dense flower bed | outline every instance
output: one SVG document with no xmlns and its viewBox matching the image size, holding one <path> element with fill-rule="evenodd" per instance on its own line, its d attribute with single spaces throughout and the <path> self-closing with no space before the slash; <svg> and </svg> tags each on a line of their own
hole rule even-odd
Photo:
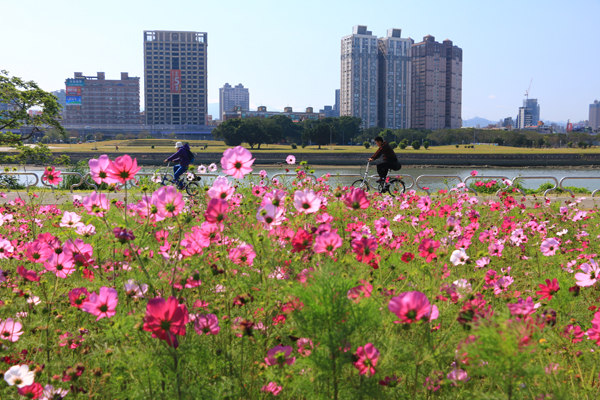
<svg viewBox="0 0 600 400">
<path fill-rule="evenodd" d="M 529 210 L 508 184 L 501 196 L 482 203 L 459 186 L 430 197 L 411 192 L 391 198 L 346 187 L 330 187 L 327 177 L 312 181 L 300 167 L 293 182 L 260 180 L 250 184 L 242 178 L 252 170 L 253 159 L 248 151 L 240 147 L 226 151 L 220 164 L 228 177 L 217 178 L 200 198 L 186 198 L 172 187 L 143 191 L 137 200 L 111 201 L 111 193 L 93 193 L 65 207 L 18 200 L 0 207 L 0 324 L 2 397 L 128 399 L 183 398 L 392 399 L 464 398 L 483 399 L 585 399 L 599 397 L 600 303 L 600 268 L 595 260 L 600 229 L 596 210 L 580 210 L 576 200 L 555 208 L 542 200 Z M 89 162 L 96 183 L 126 184 L 140 168 L 128 155 L 112 161 L 105 156 Z M 60 172 L 49 167 L 43 179 L 53 185 L 61 182 Z"/>
</svg>

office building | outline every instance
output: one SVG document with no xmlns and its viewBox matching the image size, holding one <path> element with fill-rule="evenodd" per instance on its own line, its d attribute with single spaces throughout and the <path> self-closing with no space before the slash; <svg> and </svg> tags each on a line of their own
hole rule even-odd
<svg viewBox="0 0 600 400">
<path fill-rule="evenodd" d="M 441 43 L 435 41 L 435 37 L 427 34 L 421 43 L 412 44 L 412 128 L 421 129 L 441 129 L 445 128 L 454 129 L 462 127 L 462 49 L 456 46 L 448 39 Z"/>
<path fill-rule="evenodd" d="M 144 68 L 145 88 L 146 124 L 155 126 L 162 125 L 205 125 L 207 108 L 207 33 L 184 31 L 144 31 Z"/>
<path fill-rule="evenodd" d="M 85 76 L 80 72 L 74 72 L 74 78 L 68 78 L 65 82 L 66 88 L 65 93 L 66 115 L 65 124 L 140 124 L 140 77 L 129 77 L 128 72 L 122 72 L 120 78 L 112 80 L 106 79 L 104 72 L 98 72 L 96 76 Z"/>
<path fill-rule="evenodd" d="M 589 111 L 589 119 L 588 126 L 592 128 L 592 130 L 596 130 L 600 128 L 600 104 L 598 100 L 595 100 L 593 104 L 590 104 Z"/>
<path fill-rule="evenodd" d="M 378 56 L 379 60 L 378 93 L 378 126 L 382 128 L 394 129 L 408 129 L 411 125 L 411 95 L 412 69 L 411 54 L 412 38 L 401 38 L 401 29 L 388 29 L 386 37 L 378 39 Z"/>
<path fill-rule="evenodd" d="M 244 87 L 241 83 L 233 87 L 227 83 L 223 87 L 219 89 L 219 108 L 220 106 L 219 118 L 222 118 L 224 112 L 233 111 L 235 106 L 240 106 L 242 110 L 249 110 L 249 89 Z"/>
<path fill-rule="evenodd" d="M 362 128 L 368 128 L 376 126 L 378 121 L 377 113 L 378 91 L 378 42 L 377 37 L 367 30 L 367 26 L 358 25 L 353 27 L 352 34 L 341 38 L 341 76 L 340 99 L 340 116 L 353 116 L 362 118 Z"/>
<path fill-rule="evenodd" d="M 332 110 L 337 111 L 337 115 L 339 118 L 340 104 L 340 89 L 336 89 L 335 92 L 335 103 Z"/>
<path fill-rule="evenodd" d="M 536 99 L 527 99 L 523 101 L 523 106 L 519 108 L 516 125 L 516 129 L 524 129 L 527 127 L 537 127 L 540 120 L 540 107 Z"/>
</svg>

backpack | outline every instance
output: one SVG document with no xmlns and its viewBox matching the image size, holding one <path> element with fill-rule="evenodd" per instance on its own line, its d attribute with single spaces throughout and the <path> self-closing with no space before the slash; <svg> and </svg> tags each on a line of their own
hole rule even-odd
<svg viewBox="0 0 600 400">
<path fill-rule="evenodd" d="M 188 155 L 189 161 L 190 159 L 190 164 L 194 164 L 195 156 L 195 154 L 188 149 L 186 149 Z"/>
</svg>

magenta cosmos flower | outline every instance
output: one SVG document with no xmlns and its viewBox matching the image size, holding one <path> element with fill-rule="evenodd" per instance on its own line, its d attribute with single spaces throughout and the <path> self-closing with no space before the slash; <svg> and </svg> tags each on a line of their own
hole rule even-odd
<svg viewBox="0 0 600 400">
<path fill-rule="evenodd" d="M 108 178 L 114 181 L 119 183 L 124 184 L 129 180 L 134 179 L 136 173 L 140 171 L 142 167 L 138 167 L 136 158 L 132 160 L 129 155 L 125 155 L 116 158 L 114 162 L 110 165 L 107 171 Z"/>
<path fill-rule="evenodd" d="M 185 325 L 189 322 L 188 310 L 185 304 L 180 304 L 176 298 L 171 296 L 168 300 L 158 297 L 148 301 L 144 322 L 143 329 L 152 333 L 152 337 L 158 338 L 165 341 L 172 347 L 177 348 L 178 346 L 176 335 L 184 336 L 186 333 Z"/>
<path fill-rule="evenodd" d="M 357 188 L 353 187 L 349 193 L 347 193 L 343 196 L 343 200 L 347 207 L 354 210 L 365 209 L 369 207 L 370 203 L 368 199 L 364 190 Z"/>
<path fill-rule="evenodd" d="M 59 278 L 65 278 L 71 274 L 75 271 L 75 263 L 74 259 L 64 252 L 58 254 L 52 254 L 48 261 L 44 263 L 44 268 L 48 271 L 52 272 Z"/>
<path fill-rule="evenodd" d="M 377 240 L 373 238 L 360 237 L 360 238 L 355 239 L 351 242 L 353 251 L 356 255 L 356 259 L 360 262 L 366 263 L 367 264 L 375 257 L 377 248 L 378 247 Z"/>
<path fill-rule="evenodd" d="M 284 364 L 291 365 L 295 362 L 296 357 L 290 357 L 293 350 L 291 346 L 284 346 L 278 345 L 268 351 L 267 356 L 265 359 L 266 364 L 270 366 L 278 365 L 282 368 Z"/>
<path fill-rule="evenodd" d="M 333 232 L 325 232 L 322 234 L 317 236 L 314 243 L 314 251 L 317 253 L 326 253 L 332 257 L 334 250 L 342 246 L 342 239 L 337 233 Z"/>
<path fill-rule="evenodd" d="M 222 168 L 224 173 L 231 176 L 236 179 L 240 179 L 252 171 L 251 167 L 255 159 L 251 155 L 250 151 L 241 146 L 237 146 L 224 151 L 221 161 Z"/>
<path fill-rule="evenodd" d="M 104 216 L 105 212 L 109 210 L 109 202 L 105 194 L 99 194 L 94 191 L 88 196 L 83 198 L 82 203 L 84 207 L 90 215 L 94 215 L 100 217 Z"/>
<path fill-rule="evenodd" d="M 559 248 L 560 243 L 554 238 L 550 238 L 545 240 L 544 240 L 541 245 L 540 250 L 544 256 L 552 256 L 556 254 L 556 252 Z"/>
<path fill-rule="evenodd" d="M 16 342 L 23 333 L 22 329 L 22 325 L 20 322 L 16 322 L 11 318 L 4 320 L 5 321 L 0 320 L 0 341 L 5 340 L 12 342 Z"/>
<path fill-rule="evenodd" d="M 217 198 L 212 198 L 208 204 L 204 215 L 207 222 L 214 224 L 219 224 L 223 223 L 227 216 L 228 203 L 224 200 Z"/>
<path fill-rule="evenodd" d="M 206 314 L 208 315 L 201 314 L 197 314 L 194 323 L 194 328 L 198 335 L 204 335 L 202 334 L 211 335 L 217 335 L 220 330 L 218 318 L 215 314 Z"/>
<path fill-rule="evenodd" d="M 581 272 L 575 274 L 576 283 L 578 286 L 585 287 L 594 285 L 600 278 L 600 268 L 596 261 L 590 258 L 589 263 L 583 263 L 580 267 Z"/>
<path fill-rule="evenodd" d="M 558 282 L 556 278 L 552 279 L 554 280 L 547 279 L 545 280 L 546 284 L 547 285 L 541 284 L 539 284 L 539 288 L 542 290 L 536 291 L 536 294 L 541 295 L 540 299 L 542 300 L 544 299 L 551 300 L 554 294 L 556 294 L 560 288 Z"/>
<path fill-rule="evenodd" d="M 273 396 L 277 396 L 282 390 L 282 386 L 278 386 L 277 383 L 273 382 L 269 382 L 269 384 L 262 387 L 261 390 L 261 391 L 265 392 L 269 392 L 273 394 Z"/>
<path fill-rule="evenodd" d="M 46 167 L 46 168 L 43 175 L 42 176 L 42 181 L 48 184 L 53 185 L 58 185 L 64 179 L 59 175 L 61 175 L 61 171 L 55 171 L 55 167 L 51 166 L 53 167 Z"/>
<path fill-rule="evenodd" d="M 596 312 L 594 315 L 594 319 L 592 321 L 592 328 L 587 331 L 588 339 L 597 341 L 596 342 L 596 344 L 600 346 L 600 312 Z"/>
<path fill-rule="evenodd" d="M 167 187 L 163 187 L 157 190 L 153 195 L 154 204 L 157 208 L 159 215 L 164 218 L 174 217 L 181 213 L 184 207 L 184 202 L 182 194 L 176 190 L 172 185 Z"/>
<path fill-rule="evenodd" d="M 424 293 L 417 291 L 410 292 L 405 292 L 391 299 L 387 308 L 401 320 L 394 323 L 414 323 L 422 320 L 426 322 L 436 319 L 438 317 L 439 313 L 436 306 L 432 306 Z"/>
<path fill-rule="evenodd" d="M 309 214 L 314 213 L 318 211 L 321 205 L 321 199 L 314 191 L 309 189 L 306 189 L 302 191 L 296 191 L 294 195 L 294 205 L 297 211 L 301 213 Z"/>
<path fill-rule="evenodd" d="M 355 355 L 359 359 L 352 364 L 359 370 L 360 375 L 366 375 L 369 377 L 375 374 L 375 368 L 374 368 L 377 364 L 380 353 L 371 343 L 368 343 L 364 346 L 358 348 Z"/>
<path fill-rule="evenodd" d="M 97 159 L 90 159 L 89 161 L 90 173 L 93 180 L 98 184 L 104 183 L 111 184 L 117 181 L 109 176 L 108 173 L 111 167 L 112 163 L 107 155 L 102 155 Z"/>
<path fill-rule="evenodd" d="M 440 242 L 432 239 L 427 238 L 423 238 L 418 248 L 419 256 L 426 258 L 426 262 L 430 262 L 437 257 L 435 251 L 441 246 Z"/>
<path fill-rule="evenodd" d="M 82 310 L 91 314 L 97 316 L 96 321 L 97 321 L 105 317 L 110 318 L 116 314 L 116 308 L 118 301 L 118 294 L 115 289 L 106 287 L 101 287 L 98 295 L 94 292 L 90 294 L 82 306 Z"/>
</svg>

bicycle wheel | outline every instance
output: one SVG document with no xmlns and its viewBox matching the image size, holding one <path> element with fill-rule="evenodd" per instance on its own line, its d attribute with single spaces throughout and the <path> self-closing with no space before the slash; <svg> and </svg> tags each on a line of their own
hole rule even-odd
<svg viewBox="0 0 600 400">
<path fill-rule="evenodd" d="M 169 174 L 165 174 L 164 176 L 163 174 L 160 184 L 163 186 L 173 185 L 174 181 L 174 180 L 173 176 Z"/>
<path fill-rule="evenodd" d="M 363 190 L 368 192 L 370 189 L 369 183 L 365 180 L 360 179 L 353 182 L 351 186 L 356 188 L 363 189 Z"/>
<path fill-rule="evenodd" d="M 391 195 L 400 194 L 401 194 L 405 193 L 405 185 L 403 181 L 399 179 L 393 179 L 390 183 L 389 191 Z"/>
<path fill-rule="evenodd" d="M 196 182 L 189 182 L 186 186 L 186 192 L 187 192 L 189 196 L 195 196 L 198 194 L 200 189 L 200 185 Z"/>
</svg>

